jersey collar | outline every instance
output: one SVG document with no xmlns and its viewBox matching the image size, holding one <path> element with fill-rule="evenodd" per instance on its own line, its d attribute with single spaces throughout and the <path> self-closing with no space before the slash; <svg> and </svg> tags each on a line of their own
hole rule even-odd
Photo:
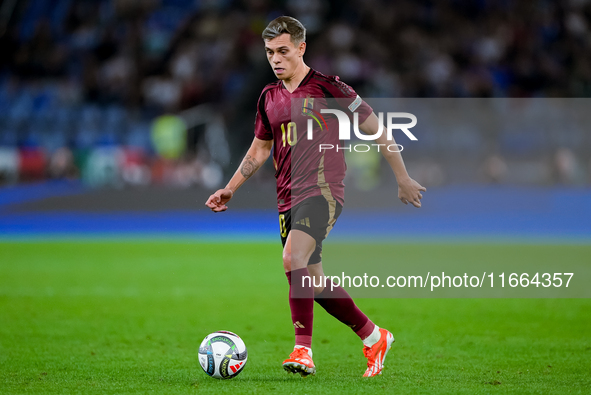
<svg viewBox="0 0 591 395">
<path fill-rule="evenodd" d="M 294 92 L 302 86 L 306 84 L 311 78 L 315 72 L 315 71 L 311 66 L 307 74 L 304 78 L 299 84 L 298 86 L 292 93 Z M 280 81 L 282 88 L 288 90 L 283 82 L 283 81 Z"/>
</svg>

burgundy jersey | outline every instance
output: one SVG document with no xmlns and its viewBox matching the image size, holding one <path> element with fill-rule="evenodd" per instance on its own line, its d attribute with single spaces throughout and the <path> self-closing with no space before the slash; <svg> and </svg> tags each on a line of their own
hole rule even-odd
<svg viewBox="0 0 591 395">
<path fill-rule="evenodd" d="M 361 125 L 372 112 L 372 108 L 359 98 L 355 91 L 336 76 L 326 76 L 312 69 L 291 94 L 280 80 L 267 85 L 263 90 L 258 102 L 258 109 L 255 122 L 255 136 L 262 140 L 273 140 L 273 159 L 276 171 L 278 208 L 280 212 L 286 211 L 309 197 L 323 195 L 329 200 L 335 200 L 344 205 L 344 180 L 346 169 L 344 150 L 337 150 L 336 146 L 343 146 L 339 140 L 339 129 L 338 120 L 335 115 L 321 112 L 323 108 L 337 109 L 347 113 L 351 121 L 353 112 L 358 113 L 358 121 Z M 308 119 L 312 119 L 315 114 L 313 125 L 313 138 L 308 140 Z M 333 149 L 319 149 L 322 143 L 324 148 L 332 145 Z"/>
</svg>

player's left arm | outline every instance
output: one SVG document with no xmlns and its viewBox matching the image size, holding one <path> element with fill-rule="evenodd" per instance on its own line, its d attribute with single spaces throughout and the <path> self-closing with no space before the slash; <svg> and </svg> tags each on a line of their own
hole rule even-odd
<svg viewBox="0 0 591 395">
<path fill-rule="evenodd" d="M 416 207 L 421 207 L 422 192 L 426 192 L 426 188 L 422 186 L 408 175 L 403 159 L 400 152 L 391 152 L 386 149 L 379 150 L 387 161 L 394 172 L 398 185 L 398 198 L 405 204 L 411 203 Z M 372 135 L 376 134 L 380 127 L 378 117 L 372 112 L 364 122 L 358 127 L 362 132 L 368 135 Z M 384 131 L 376 140 L 376 144 L 384 144 L 384 146 L 396 143 L 393 137 L 391 141 L 387 139 L 387 135 Z"/>
</svg>

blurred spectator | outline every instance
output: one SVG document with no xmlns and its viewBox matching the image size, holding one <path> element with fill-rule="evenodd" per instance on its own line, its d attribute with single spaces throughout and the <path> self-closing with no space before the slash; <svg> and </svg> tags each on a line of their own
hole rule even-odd
<svg viewBox="0 0 591 395">
<path fill-rule="evenodd" d="M 210 102 L 227 121 L 233 157 L 241 156 L 251 135 L 255 104 L 262 87 L 273 78 L 266 63 L 260 35 L 269 20 L 284 13 L 297 17 L 308 27 L 307 63 L 327 74 L 338 74 L 364 97 L 591 97 L 591 1 L 582 0 L 530 2 L 526 0 L 461 2 L 453 0 L 427 1 L 401 0 L 302 1 L 240 0 L 91 0 L 80 2 L 65 0 L 31 0 L 16 3 L 4 31 L 0 33 L 0 95 L 0 172 L 3 182 L 54 177 L 74 177 L 87 161 L 106 165 L 92 179 L 97 186 L 114 174 L 104 169 L 126 162 L 124 172 L 116 171 L 121 182 L 140 185 L 160 178 L 153 174 L 170 174 L 181 185 L 195 183 L 203 172 L 217 179 L 221 164 L 189 145 L 185 150 L 201 164 L 195 168 L 185 154 L 161 167 L 150 142 L 148 125 L 156 118 Z M 500 156 L 490 156 L 485 165 L 486 180 L 500 183 L 505 172 Z M 568 181 L 567 157 L 563 152 L 555 160 L 560 181 Z M 449 170 L 433 164 L 425 174 L 446 174 L 446 179 L 454 179 Z M 17 178 L 14 174 L 14 148 L 18 150 Z M 126 160 L 115 160 L 116 152 L 129 153 Z M 472 139 L 464 133 L 465 142 L 460 146 L 470 146 Z M 156 170 L 178 166 L 178 172 Z M 502 146 L 503 132 L 494 136 Z"/>
<path fill-rule="evenodd" d="M 508 169 L 506 162 L 501 156 L 497 155 L 490 155 L 486 160 L 484 166 L 484 172 L 489 182 L 494 183 L 501 183 L 505 179 Z"/>
</svg>

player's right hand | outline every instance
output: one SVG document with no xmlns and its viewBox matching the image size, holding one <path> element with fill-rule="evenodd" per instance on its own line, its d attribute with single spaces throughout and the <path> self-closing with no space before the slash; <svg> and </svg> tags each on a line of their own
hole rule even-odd
<svg viewBox="0 0 591 395">
<path fill-rule="evenodd" d="M 210 208 L 214 212 L 220 212 L 225 211 L 229 208 L 225 205 L 233 196 L 232 190 L 228 189 L 220 189 L 210 196 L 205 205 Z"/>
</svg>

